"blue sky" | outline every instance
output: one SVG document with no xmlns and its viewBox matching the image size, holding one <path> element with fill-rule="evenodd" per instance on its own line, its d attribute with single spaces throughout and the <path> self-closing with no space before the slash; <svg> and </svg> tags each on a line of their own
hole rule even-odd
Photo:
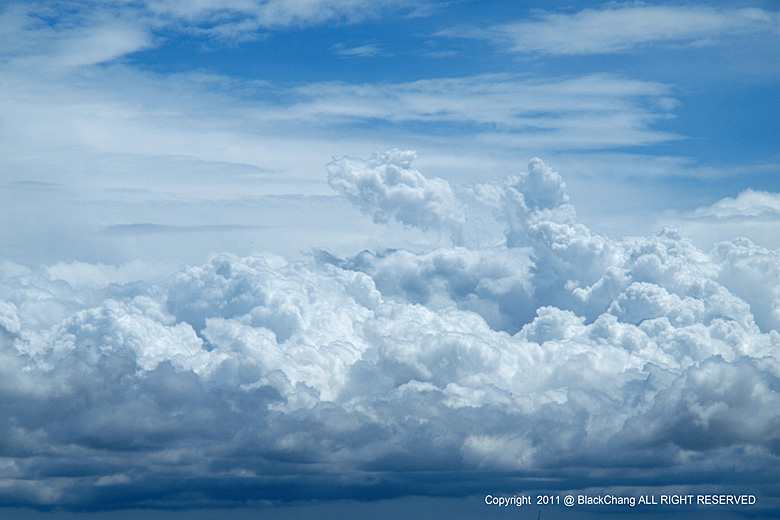
<svg viewBox="0 0 780 520">
<path fill-rule="evenodd" d="M 8 1 L 0 6 L 0 288 L 0 504 L 12 518 L 91 518 L 106 511 L 121 519 L 144 508 L 204 519 L 228 508 L 235 517 L 365 514 L 393 517 L 456 508 L 462 516 L 503 516 L 480 502 L 486 493 L 753 493 L 760 501 L 754 509 L 668 510 L 669 515 L 775 516 L 779 510 L 780 338 L 780 7 L 775 1 L 697 2 L 535 2 L 452 0 L 202 0 Z M 589 518 L 622 510 L 542 509 L 542 517 Z"/>
<path fill-rule="evenodd" d="M 5 257 L 23 262 L 77 260 L 119 263 L 142 254 L 99 233 L 113 225 L 152 224 L 181 227 L 184 222 L 130 194 L 139 189 L 177 205 L 194 196 L 214 205 L 212 211 L 198 208 L 202 226 L 258 224 L 271 216 L 225 209 L 242 195 L 266 200 L 272 195 L 334 197 L 325 180 L 324 166 L 332 157 L 369 155 L 374 149 L 411 148 L 418 151 L 421 171 L 462 185 L 509 174 L 535 155 L 563 171 L 581 218 L 598 229 L 620 234 L 651 232 L 666 224 L 688 226 L 687 212 L 749 189 L 777 192 L 777 19 L 772 3 L 593 4 L 484 2 L 374 3 L 349 2 L 192 4 L 172 2 L 11 2 L 3 10 L 3 76 L 5 85 L 4 168 L 7 219 L 16 223 L 4 232 L 5 245 L 28 241 L 31 247 L 5 246 Z M 14 204 L 45 206 L 74 222 L 65 231 L 45 218 L 31 220 L 15 209 Z M 39 182 L 77 191 L 76 200 L 97 206 L 83 216 L 71 197 L 19 183 Z M 71 233 L 73 243 L 55 253 L 49 246 L 48 233 Z M 169 259 L 176 264 L 224 250 L 218 245 Z M 714 227 L 695 239 L 705 249 L 720 237 Z M 145 174 L 150 171 L 190 170 L 187 160 L 204 175 Z M 166 255 L 158 246 L 140 238 L 153 261 Z M 778 246 L 769 230 L 753 237 L 768 246 Z M 278 243 L 279 237 L 265 231 L 258 238 Z M 317 246 L 315 237 L 301 237 L 305 247 Z M 332 240 L 350 240 L 351 228 Z M 135 202 L 131 217 L 121 209 Z M 24 239 L 14 232 L 31 229 Z M 283 253 L 299 253 L 291 244 Z"/>
</svg>

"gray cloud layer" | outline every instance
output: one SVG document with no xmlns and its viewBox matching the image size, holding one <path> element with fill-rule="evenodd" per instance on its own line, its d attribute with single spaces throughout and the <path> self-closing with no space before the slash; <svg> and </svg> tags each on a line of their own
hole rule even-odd
<svg viewBox="0 0 780 520">
<path fill-rule="evenodd" d="M 322 251 L 308 262 L 290 263 L 258 257 L 220 256 L 201 266 L 186 266 L 160 283 L 83 283 L 102 268 L 80 264 L 33 271 L 7 262 L 0 270 L 0 505 L 61 506 L 76 508 L 223 506 L 301 499 L 376 498 L 409 495 L 455 496 L 484 491 L 484 483 L 517 491 L 518 476 L 529 486 L 569 488 L 610 485 L 677 486 L 708 491 L 758 481 L 764 510 L 777 511 L 780 446 L 780 291 L 778 254 L 741 239 L 720 243 L 711 255 L 700 251 L 679 231 L 615 240 L 595 234 L 577 221 L 561 176 L 535 158 L 524 172 L 500 182 L 477 185 L 460 200 L 446 180 L 428 179 L 411 167 L 412 153 L 392 151 L 363 160 L 343 159 L 329 165 L 331 184 L 372 218 L 446 232 L 468 224 L 464 208 L 478 202 L 491 208 L 507 239 L 493 246 L 460 245 L 419 253 L 404 250 L 368 251 L 343 259 Z"/>
</svg>

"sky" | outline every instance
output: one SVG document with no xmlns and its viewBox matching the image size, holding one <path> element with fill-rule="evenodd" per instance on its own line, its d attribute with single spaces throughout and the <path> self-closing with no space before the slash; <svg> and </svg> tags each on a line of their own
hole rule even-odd
<svg viewBox="0 0 780 520">
<path fill-rule="evenodd" d="M 352 516 L 458 518 L 514 516 L 583 519 L 600 517 L 773 518 L 780 514 L 780 29 L 780 5 L 774 1 L 694 2 L 614 2 L 471 0 L 7 0 L 0 5 L 0 435 L 0 511 L 5 519 L 163 518 L 283 518 Z M 485 504 L 486 496 L 671 496 L 752 495 L 753 505 L 534 505 L 511 510 Z"/>
</svg>

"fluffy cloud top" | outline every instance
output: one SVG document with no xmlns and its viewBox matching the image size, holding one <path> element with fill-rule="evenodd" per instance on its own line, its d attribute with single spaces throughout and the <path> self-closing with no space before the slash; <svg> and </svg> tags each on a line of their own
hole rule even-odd
<svg viewBox="0 0 780 520">
<path fill-rule="evenodd" d="M 780 478 L 780 380 L 777 254 L 740 239 L 720 244 L 712 254 L 703 253 L 678 231 L 615 240 L 592 233 L 576 220 L 560 176 L 536 158 L 525 172 L 505 180 L 473 187 L 471 195 L 490 205 L 506 232 L 506 242 L 487 248 L 465 244 L 423 252 L 389 250 L 338 258 L 323 251 L 309 261 L 293 263 L 222 255 L 201 266 L 186 266 L 159 283 L 80 283 L 83 264 L 36 271 L 4 263 L 0 290 L 0 504 L 68 507 L 219 506 L 314 498 L 469 494 L 489 476 L 495 489 L 516 490 L 518 475 L 540 490 L 553 478 L 559 488 L 581 489 L 641 473 L 632 483 L 638 489 L 675 485 L 707 492 L 724 488 L 722 473 L 737 468 L 736 489 L 748 473 L 770 483 Z M 464 205 L 448 184 L 426 178 L 409 165 L 414 154 L 395 150 L 363 160 L 345 158 L 328 166 L 332 185 L 377 221 L 395 220 L 434 231 L 449 231 L 465 222 Z M 780 510 L 776 488 L 753 483 L 767 515 Z M 103 276 L 122 277 L 103 268 Z"/>
<path fill-rule="evenodd" d="M 405 225 L 425 230 L 449 230 L 455 243 L 461 243 L 462 226 L 465 220 L 464 209 L 456 198 L 448 182 L 439 178 L 427 179 L 410 165 L 416 155 L 413 151 L 392 150 L 387 152 L 376 152 L 366 161 L 353 158 L 343 158 L 327 165 L 329 184 L 378 223 L 385 223 L 392 219 Z"/>
<path fill-rule="evenodd" d="M 780 214 L 780 198 L 779 194 L 748 189 L 734 198 L 725 198 L 708 207 L 700 208 L 691 213 L 690 218 L 709 218 L 723 220 L 750 218 L 764 218 L 776 219 Z"/>
</svg>

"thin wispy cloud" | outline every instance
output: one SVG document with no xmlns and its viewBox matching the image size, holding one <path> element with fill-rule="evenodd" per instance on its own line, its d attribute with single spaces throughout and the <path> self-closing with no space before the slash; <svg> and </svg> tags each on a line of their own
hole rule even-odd
<svg viewBox="0 0 780 520">
<path fill-rule="evenodd" d="M 362 0 L 321 0 L 310 2 L 300 2 L 292 0 L 254 0 L 181 2 L 177 0 L 146 0 L 142 2 L 102 2 L 96 1 L 47 3 L 35 0 L 26 4 L 10 3 L 1 14 L 4 21 L 2 32 L 8 37 L 1 47 L 20 49 L 33 43 L 25 37 L 34 32 L 37 51 L 48 56 L 59 51 L 66 57 L 63 65 L 72 66 L 99 63 L 160 44 L 167 38 L 182 32 L 204 37 L 236 42 L 260 39 L 268 31 L 294 27 L 306 27 L 329 23 L 349 24 L 380 17 L 384 13 L 405 10 L 416 13 L 422 12 L 420 3 L 401 0 L 366 1 Z M 41 36 L 54 48 L 41 47 Z"/>
<path fill-rule="evenodd" d="M 373 44 L 369 44 L 353 47 L 349 47 L 339 44 L 332 48 L 333 52 L 341 56 L 350 57 L 372 57 L 377 56 L 383 53 L 381 48 L 378 46 Z"/>
<path fill-rule="evenodd" d="M 637 145 L 674 139 L 680 137 L 653 128 L 655 123 L 669 116 L 669 108 L 675 105 L 670 88 L 663 84 L 639 81 L 605 74 L 574 78 L 551 78 L 544 80 L 508 75 L 482 76 L 421 81 L 391 85 L 352 85 L 340 83 L 307 85 L 296 89 L 302 100 L 279 112 L 269 112 L 284 117 L 297 116 L 317 124 L 330 122 L 334 124 L 378 120 L 384 120 L 398 124 L 413 123 L 465 125 L 463 129 L 493 140 L 498 134 L 509 140 L 546 140 L 557 143 L 561 148 L 598 148 L 616 146 Z"/>
<path fill-rule="evenodd" d="M 176 0 L 146 0 L 138 11 L 144 22 L 156 28 L 180 30 L 202 37 L 238 42 L 260 39 L 268 32 L 288 28 L 310 27 L 328 23 L 333 24 L 352 24 L 368 20 L 375 20 L 388 13 L 394 13 L 400 10 L 412 17 L 425 10 L 427 2 L 411 2 L 407 0 L 320 0 L 303 2 L 292 0 L 240 0 L 224 2 L 212 0 L 193 2 L 183 2 Z"/>
<path fill-rule="evenodd" d="M 172 226 L 156 224 L 140 223 L 135 224 L 131 224 L 111 225 L 101 230 L 101 233 L 105 233 L 115 235 L 132 235 L 155 234 L 180 233 L 201 233 L 205 232 L 220 233 L 235 231 L 243 231 L 254 230 L 260 227 L 255 225 L 221 225 L 199 226 Z"/>
<path fill-rule="evenodd" d="M 474 37 L 492 39 L 505 44 L 514 52 L 548 55 L 587 55 L 631 52 L 649 45 L 670 45 L 701 46 L 728 42 L 730 38 L 757 33 L 777 33 L 778 15 L 758 8 L 726 9 L 707 6 L 683 5 L 659 5 L 626 4 L 622 5 L 608 5 L 602 8 L 590 8 L 571 14 L 543 12 L 526 20 L 497 25 L 485 30 L 465 27 L 443 31 L 441 35 Z"/>
</svg>

